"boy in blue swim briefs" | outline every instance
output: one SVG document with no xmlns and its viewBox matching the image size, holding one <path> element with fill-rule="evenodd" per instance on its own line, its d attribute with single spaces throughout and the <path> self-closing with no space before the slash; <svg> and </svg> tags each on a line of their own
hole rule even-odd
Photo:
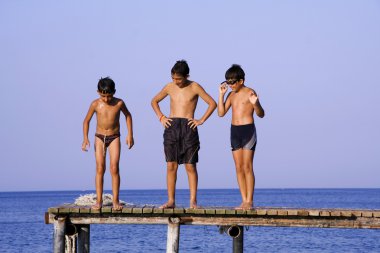
<svg viewBox="0 0 380 253">
<path fill-rule="evenodd" d="M 167 164 L 167 179 L 168 201 L 159 208 L 171 208 L 175 207 L 175 188 L 177 176 L 178 164 L 184 164 L 188 177 L 190 192 L 190 208 L 197 208 L 197 193 L 198 177 L 196 165 L 198 161 L 198 151 L 200 147 L 197 127 L 205 122 L 216 108 L 216 103 L 211 96 L 206 93 L 202 86 L 195 82 L 188 79 L 189 75 L 189 68 L 186 61 L 182 60 L 176 62 L 171 71 L 172 82 L 168 83 L 152 100 L 151 104 L 161 124 L 165 127 L 164 136 L 164 151 Z M 199 97 L 207 103 L 208 107 L 206 111 L 200 119 L 195 119 L 194 115 Z M 170 113 L 168 118 L 161 111 L 158 103 L 168 96 L 170 97 Z"/>
<path fill-rule="evenodd" d="M 241 66 L 234 64 L 226 71 L 225 76 L 226 80 L 219 86 L 218 114 L 222 118 L 232 106 L 231 139 L 231 145 L 233 158 L 235 163 L 237 178 L 242 198 L 242 203 L 235 209 L 242 209 L 246 210 L 253 208 L 253 199 L 255 180 L 253 169 L 253 159 L 257 141 L 255 124 L 254 123 L 254 112 L 259 118 L 264 118 L 264 110 L 259 101 L 257 93 L 252 89 L 245 86 L 245 74 Z M 229 86 L 231 91 L 225 100 L 223 100 Z"/>
</svg>

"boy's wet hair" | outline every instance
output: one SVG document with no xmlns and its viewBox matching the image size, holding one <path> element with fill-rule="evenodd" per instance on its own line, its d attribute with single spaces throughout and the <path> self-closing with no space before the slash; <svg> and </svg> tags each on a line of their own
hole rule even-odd
<svg viewBox="0 0 380 253">
<path fill-rule="evenodd" d="M 226 71 L 225 76 L 226 80 L 234 79 L 237 80 L 245 80 L 245 74 L 243 70 L 240 65 L 236 64 L 234 64 Z"/>
<path fill-rule="evenodd" d="M 189 71 L 190 71 L 189 67 L 186 61 L 184 60 L 181 60 L 177 61 L 173 67 L 172 66 L 171 73 L 172 75 L 177 74 L 181 75 L 183 77 L 187 77 L 189 75 Z"/>
<path fill-rule="evenodd" d="M 109 77 L 104 77 L 106 78 L 101 78 L 98 83 L 98 92 L 102 93 L 103 94 L 114 94 L 116 90 L 115 89 L 115 84 L 113 80 Z"/>
</svg>

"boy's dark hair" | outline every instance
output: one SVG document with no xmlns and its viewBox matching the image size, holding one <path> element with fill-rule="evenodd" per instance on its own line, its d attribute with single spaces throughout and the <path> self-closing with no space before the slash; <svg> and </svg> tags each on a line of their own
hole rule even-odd
<svg viewBox="0 0 380 253">
<path fill-rule="evenodd" d="M 225 76 L 226 80 L 232 79 L 241 80 L 245 80 L 245 74 L 243 70 L 240 65 L 236 64 L 234 64 L 226 71 Z"/>
<path fill-rule="evenodd" d="M 172 68 L 171 71 L 172 76 L 174 74 L 178 74 L 184 77 L 187 77 L 189 75 L 189 71 L 190 71 L 189 67 L 186 61 L 184 60 L 178 60 Z"/>
<path fill-rule="evenodd" d="M 116 92 L 115 85 L 114 81 L 109 77 L 104 77 L 106 78 L 101 78 L 98 83 L 98 92 L 102 93 L 103 94 L 114 94 Z"/>
</svg>

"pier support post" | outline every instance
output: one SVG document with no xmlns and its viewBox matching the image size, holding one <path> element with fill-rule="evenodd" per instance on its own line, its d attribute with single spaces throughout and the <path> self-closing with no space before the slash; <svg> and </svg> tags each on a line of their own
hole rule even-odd
<svg viewBox="0 0 380 253">
<path fill-rule="evenodd" d="M 169 253 L 178 253 L 179 251 L 179 244 L 180 224 L 180 218 L 176 217 L 170 217 L 169 219 L 167 237 L 167 248 L 166 252 Z"/>
<path fill-rule="evenodd" d="M 79 226 L 78 237 L 78 253 L 89 253 L 90 251 L 90 225 L 88 224 L 82 224 Z"/>
<path fill-rule="evenodd" d="M 64 253 L 65 251 L 65 237 L 66 221 L 66 217 L 60 217 L 58 216 L 54 218 L 54 233 L 53 252 L 56 253 Z"/>
<path fill-rule="evenodd" d="M 242 226 L 238 226 L 238 227 L 240 230 L 240 232 L 238 236 L 233 238 L 233 253 L 243 253 L 243 249 L 244 233 L 244 227 Z"/>
</svg>

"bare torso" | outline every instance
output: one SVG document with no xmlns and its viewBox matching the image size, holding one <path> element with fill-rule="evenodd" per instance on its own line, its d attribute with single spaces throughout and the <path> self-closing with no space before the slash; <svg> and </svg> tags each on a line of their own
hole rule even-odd
<svg viewBox="0 0 380 253">
<path fill-rule="evenodd" d="M 254 108 L 252 104 L 249 100 L 250 95 L 253 90 L 247 87 L 242 87 L 238 92 L 234 92 L 234 91 L 230 93 L 230 98 L 232 110 L 232 122 L 230 122 L 234 125 L 241 125 L 250 124 L 254 122 L 253 114 L 254 112 Z"/>
<path fill-rule="evenodd" d="M 175 118 L 173 117 L 180 118 L 194 118 L 194 114 L 199 96 L 194 89 L 197 83 L 191 81 L 184 87 L 180 87 L 173 83 L 168 84 L 167 88 L 167 92 L 170 97 L 170 116 L 168 117 Z"/>
<path fill-rule="evenodd" d="M 123 104 L 122 100 L 117 98 L 113 98 L 110 103 L 106 103 L 98 99 L 94 101 L 95 105 L 95 110 L 97 117 L 97 122 L 96 133 L 106 135 L 111 135 L 119 133 L 120 129 L 120 125 L 119 121 L 120 117 L 120 112 Z"/>
</svg>

